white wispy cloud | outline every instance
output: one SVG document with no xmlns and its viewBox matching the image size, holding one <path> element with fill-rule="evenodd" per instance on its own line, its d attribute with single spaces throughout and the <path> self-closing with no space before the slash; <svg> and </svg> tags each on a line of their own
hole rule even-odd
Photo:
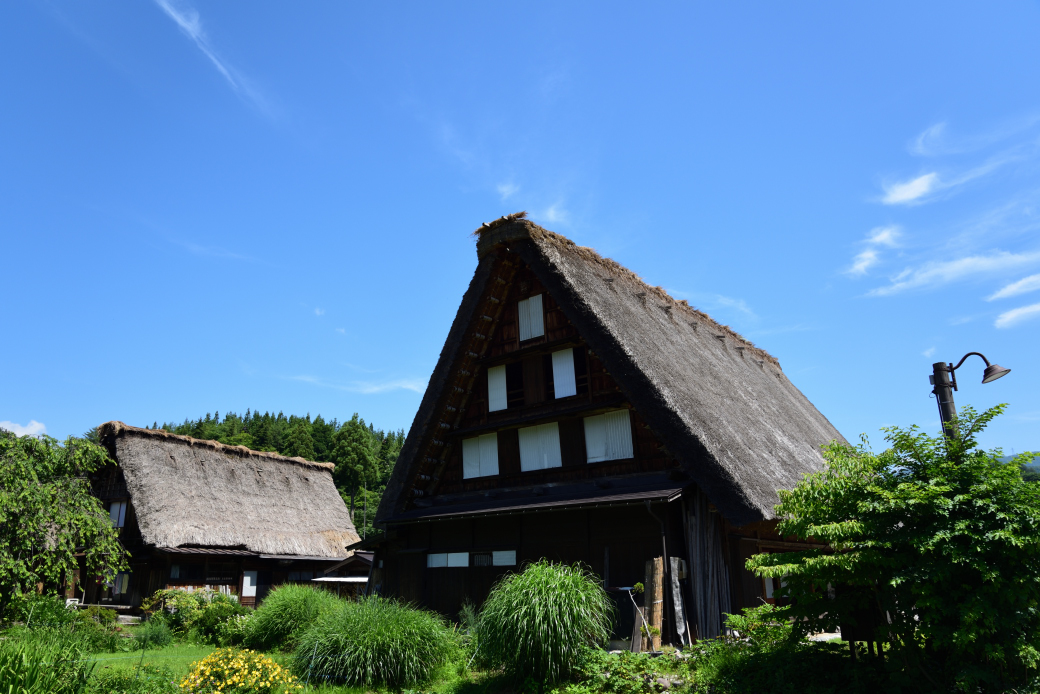
<svg viewBox="0 0 1040 694">
<path fill-rule="evenodd" d="M 715 301 L 718 305 L 735 309 L 750 317 L 757 317 L 745 300 L 716 294 Z"/>
<path fill-rule="evenodd" d="M 1040 120 L 1040 112 L 1034 111 L 1011 118 L 984 131 L 972 134 L 952 136 L 945 122 L 938 122 L 928 127 L 910 142 L 908 148 L 911 154 L 928 157 L 961 154 L 979 150 L 1022 133 L 1033 128 Z"/>
<path fill-rule="evenodd" d="M 897 225 L 887 225 L 889 226 L 876 227 L 869 232 L 867 240 L 870 244 L 887 246 L 888 247 L 895 247 L 898 245 L 897 241 L 901 234 L 901 228 Z"/>
<path fill-rule="evenodd" d="M 936 351 L 936 347 L 933 346 L 923 351 L 922 354 L 924 357 L 929 358 L 934 355 Z"/>
<path fill-rule="evenodd" d="M 993 300 L 1007 298 L 1038 290 L 1040 290 L 1040 274 L 1034 274 L 1007 285 L 985 299 L 992 302 Z"/>
<path fill-rule="evenodd" d="M 994 326 L 998 328 L 1008 328 L 1023 322 L 1040 316 L 1040 303 L 1036 303 L 1031 305 L 1025 306 L 1010 310 L 1001 314 L 994 322 Z"/>
<path fill-rule="evenodd" d="M 853 263 L 845 273 L 852 275 L 864 275 L 873 266 L 879 261 L 879 255 L 877 251 L 871 247 L 854 256 Z"/>
<path fill-rule="evenodd" d="M 498 184 L 496 188 L 501 200 L 504 201 L 516 194 L 521 188 L 516 184 L 507 182 Z"/>
<path fill-rule="evenodd" d="M 211 44 L 203 28 L 199 12 L 192 7 L 174 0 L 155 0 L 156 4 L 174 21 L 185 35 L 192 40 L 198 49 L 205 55 L 233 89 L 240 95 L 248 99 L 263 110 L 270 113 L 269 104 L 243 75 L 219 56 Z"/>
<path fill-rule="evenodd" d="M 346 332 L 345 328 L 341 327 L 335 329 L 336 332 L 341 334 L 345 334 Z"/>
<path fill-rule="evenodd" d="M 930 262 L 916 268 L 908 268 L 892 279 L 889 285 L 873 289 L 867 294 L 873 296 L 886 296 L 912 289 L 939 286 L 971 277 L 992 274 L 1040 263 L 1040 251 L 1024 253 L 1011 253 L 1003 251 L 985 255 L 974 255 L 948 261 Z"/>
<path fill-rule="evenodd" d="M 923 203 L 939 197 L 939 193 L 952 190 L 974 180 L 990 174 L 1010 163 L 1035 155 L 1035 146 L 1029 149 L 1019 146 L 998 153 L 980 165 L 951 176 L 941 177 L 938 172 L 930 172 L 903 182 L 883 183 L 884 194 L 881 199 L 882 203 L 888 205 L 914 205 Z"/>
<path fill-rule="evenodd" d="M 315 315 L 319 317 L 324 315 L 325 313 L 325 309 L 317 307 L 313 309 Z"/>
<path fill-rule="evenodd" d="M 712 310 L 722 308 L 734 309 L 742 313 L 747 317 L 757 319 L 757 315 L 744 299 L 713 293 L 688 292 L 680 290 L 666 289 L 666 293 L 674 297 L 692 302 L 696 307 L 705 310 Z"/>
<path fill-rule="evenodd" d="M 417 379 L 395 379 L 383 381 L 356 381 L 345 384 L 330 383 L 314 377 L 305 375 L 291 377 L 289 380 L 298 381 L 321 387 L 361 394 L 377 394 L 397 390 L 407 390 L 422 394 L 425 390 L 428 381 Z"/>
<path fill-rule="evenodd" d="M 864 242 L 868 247 L 854 257 L 852 265 L 844 271 L 846 275 L 861 276 L 866 274 L 868 270 L 879 262 L 881 258 L 878 247 L 885 247 L 892 248 L 898 246 L 898 239 L 901 235 L 901 229 L 897 224 L 872 228 Z"/>
<path fill-rule="evenodd" d="M 566 223 L 569 215 L 563 204 L 558 202 L 552 205 L 543 212 L 541 216 L 546 222 L 553 223 Z"/>
<path fill-rule="evenodd" d="M 906 204 L 914 202 L 934 191 L 939 184 L 938 173 L 928 173 L 907 181 L 888 184 L 883 184 L 885 193 L 881 201 L 887 205 Z"/>
<path fill-rule="evenodd" d="M 39 436 L 46 433 L 46 426 L 42 423 L 32 419 L 27 425 L 22 425 L 8 421 L 0 421 L 0 428 L 8 431 L 20 436 L 30 435 L 31 436 Z"/>
<path fill-rule="evenodd" d="M 946 127 L 946 122 L 940 122 L 930 126 L 914 139 L 910 147 L 910 151 L 914 154 L 922 156 L 932 156 L 938 153 L 945 153 L 942 148 L 943 138 Z"/>
</svg>

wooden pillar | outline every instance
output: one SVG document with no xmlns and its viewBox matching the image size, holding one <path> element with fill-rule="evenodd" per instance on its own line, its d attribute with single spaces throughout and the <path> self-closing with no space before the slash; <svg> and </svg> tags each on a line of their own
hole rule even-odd
<svg viewBox="0 0 1040 694">
<path fill-rule="evenodd" d="M 644 590 L 644 610 L 647 622 L 651 629 L 651 633 L 643 637 L 643 651 L 661 651 L 664 610 L 664 572 L 663 557 L 657 557 L 646 562 Z"/>
</svg>

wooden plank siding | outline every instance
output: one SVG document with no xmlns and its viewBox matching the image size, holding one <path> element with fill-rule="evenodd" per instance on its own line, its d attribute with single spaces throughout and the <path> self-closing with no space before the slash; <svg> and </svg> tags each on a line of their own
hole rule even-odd
<svg viewBox="0 0 1040 694">
<path fill-rule="evenodd" d="M 645 563 L 662 553 L 660 524 L 641 504 L 615 507 L 555 510 L 547 512 L 438 520 L 395 526 L 396 538 L 377 553 L 377 562 L 383 559 L 385 582 L 380 591 L 421 605 L 455 619 L 464 601 L 481 604 L 498 578 L 543 558 L 570 564 L 580 562 L 601 578 L 607 573 L 610 581 L 608 588 L 633 585 L 644 580 Z M 482 566 L 426 568 L 427 553 L 452 552 L 490 552 L 496 550 L 516 550 L 516 566 Z M 617 633 L 622 635 L 631 630 L 630 604 L 626 595 L 615 592 L 621 612 Z M 669 546 L 672 555 L 684 557 L 681 534 L 670 533 Z M 680 513 L 679 503 L 654 505 L 658 515 L 667 507 L 670 513 Z"/>
</svg>

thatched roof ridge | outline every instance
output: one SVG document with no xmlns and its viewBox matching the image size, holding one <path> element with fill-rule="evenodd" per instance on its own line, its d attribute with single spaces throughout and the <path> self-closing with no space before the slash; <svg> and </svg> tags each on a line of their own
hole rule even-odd
<svg viewBox="0 0 1040 694">
<path fill-rule="evenodd" d="M 130 426 L 120 421 L 112 421 L 102 424 L 99 428 L 99 435 L 104 436 L 114 436 L 122 434 L 153 437 L 184 442 L 191 446 L 205 447 L 224 454 L 242 457 L 260 457 L 333 471 L 335 467 L 334 463 L 310 461 L 300 457 L 287 457 L 276 453 L 264 451 L 256 451 L 243 446 L 228 445 L 217 441 L 202 439 L 197 439 L 189 436 L 174 434 L 162 429 L 149 429 Z"/>
<path fill-rule="evenodd" d="M 152 430 L 128 426 L 120 422 L 108 422 L 99 428 L 102 443 L 108 448 L 122 470 L 144 544 L 164 548 L 192 547 L 245 549 L 265 555 L 341 558 L 347 556 L 345 547 L 360 540 L 332 477 L 333 464 L 315 462 Z"/>
<path fill-rule="evenodd" d="M 686 300 L 674 299 L 663 287 L 649 285 L 639 275 L 610 258 L 603 257 L 591 247 L 580 246 L 567 237 L 542 227 L 526 219 L 526 212 L 518 212 L 500 218 L 477 229 L 473 234 L 478 237 L 478 255 L 489 253 L 496 247 L 511 240 L 530 239 L 553 245 L 607 271 L 614 278 L 628 281 L 667 306 L 677 309 L 690 319 L 698 321 L 725 334 L 735 340 L 761 358 L 779 365 L 778 360 L 766 351 L 758 347 L 728 326 L 718 323 L 707 314 L 690 305 Z"/>
</svg>

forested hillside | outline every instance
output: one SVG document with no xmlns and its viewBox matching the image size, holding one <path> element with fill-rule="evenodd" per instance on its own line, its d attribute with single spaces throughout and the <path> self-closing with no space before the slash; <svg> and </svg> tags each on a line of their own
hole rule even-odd
<svg viewBox="0 0 1040 694">
<path fill-rule="evenodd" d="M 334 479 L 353 516 L 358 532 L 364 537 L 373 532 L 373 517 L 404 441 L 404 431 L 383 431 L 368 424 L 356 414 L 346 422 L 326 421 L 319 415 L 315 417 L 265 413 L 261 414 L 247 410 L 245 415 L 209 413 L 195 421 L 187 420 L 180 424 L 154 422 L 151 428 L 160 428 L 173 433 L 292 456 L 299 456 L 309 460 L 333 462 L 335 466 Z"/>
</svg>

